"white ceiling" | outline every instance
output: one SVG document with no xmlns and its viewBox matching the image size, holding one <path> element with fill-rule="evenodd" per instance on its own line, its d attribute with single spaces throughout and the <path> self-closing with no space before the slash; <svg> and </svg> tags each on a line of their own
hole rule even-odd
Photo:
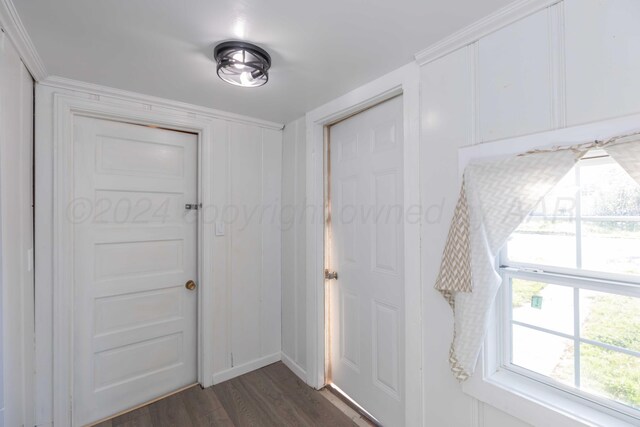
<svg viewBox="0 0 640 427">
<path fill-rule="evenodd" d="M 415 53 L 500 8 L 513 0 L 128 0 L 14 0 L 15 7 L 50 74 L 171 99 L 278 122 L 285 123 L 342 94 L 411 61 Z M 225 83 L 216 77 L 212 52 L 216 42 L 228 39 L 240 39 L 253 42 L 268 50 L 273 61 L 269 84 L 260 88 L 238 88 Z"/>
</svg>

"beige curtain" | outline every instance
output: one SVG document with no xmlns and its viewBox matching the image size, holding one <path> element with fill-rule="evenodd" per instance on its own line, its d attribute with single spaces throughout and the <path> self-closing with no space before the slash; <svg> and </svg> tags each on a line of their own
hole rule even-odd
<svg viewBox="0 0 640 427">
<path fill-rule="evenodd" d="M 603 143 L 597 142 L 568 147 L 534 151 L 496 160 L 470 163 L 465 170 L 463 183 L 446 244 L 438 277 L 435 286 L 448 301 L 454 312 L 454 336 L 450 351 L 450 366 L 456 378 L 462 382 L 473 374 L 489 320 L 488 316 L 501 282 L 501 277 L 497 272 L 496 256 L 508 238 L 540 201 L 572 168 L 577 161 L 592 148 L 603 148 L 640 184 L 640 137 L 635 134 L 611 139 Z"/>
</svg>

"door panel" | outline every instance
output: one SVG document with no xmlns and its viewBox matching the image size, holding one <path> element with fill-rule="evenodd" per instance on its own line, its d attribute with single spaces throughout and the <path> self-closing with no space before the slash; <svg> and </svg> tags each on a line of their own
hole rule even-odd
<svg viewBox="0 0 640 427">
<path fill-rule="evenodd" d="M 196 322 L 197 292 L 185 289 L 186 280 L 196 280 L 197 233 L 197 212 L 184 209 L 185 203 L 197 203 L 197 139 L 195 135 L 104 120 L 77 117 L 74 126 L 74 201 L 69 208 L 68 219 L 74 222 L 74 383 L 73 416 L 75 425 L 83 425 L 117 413 L 196 382 Z"/>
<path fill-rule="evenodd" d="M 404 424 L 404 398 L 403 393 L 404 363 L 404 329 L 403 230 L 404 211 L 403 206 L 402 97 L 397 97 L 332 126 L 329 131 L 330 147 L 330 244 L 327 267 L 338 272 L 338 279 L 329 283 L 330 381 L 385 425 L 399 426 Z"/>
</svg>

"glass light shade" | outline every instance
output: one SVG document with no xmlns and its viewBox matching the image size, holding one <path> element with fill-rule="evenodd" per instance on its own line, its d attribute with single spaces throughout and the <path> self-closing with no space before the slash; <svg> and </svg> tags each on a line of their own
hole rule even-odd
<svg viewBox="0 0 640 427">
<path fill-rule="evenodd" d="M 264 85 L 268 80 L 268 71 L 271 65 L 271 59 L 268 53 L 257 46 L 243 42 L 232 42 L 220 43 L 214 50 L 214 54 L 217 64 L 217 74 L 223 80 L 234 85 L 244 87 L 256 87 Z"/>
</svg>

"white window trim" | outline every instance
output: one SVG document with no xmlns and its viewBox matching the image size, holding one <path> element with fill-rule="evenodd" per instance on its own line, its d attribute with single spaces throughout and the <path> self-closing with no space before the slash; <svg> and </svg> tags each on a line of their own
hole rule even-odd
<svg viewBox="0 0 640 427">
<path fill-rule="evenodd" d="M 496 308 L 501 301 L 497 301 L 492 308 L 487 333 L 474 375 L 461 385 L 465 393 L 481 401 L 533 425 L 552 425 L 556 427 L 574 427 L 593 426 L 630 427 L 634 425 L 631 420 L 626 421 L 594 407 L 564 391 L 559 390 L 501 367 L 501 323 Z M 583 143 L 596 139 L 605 140 L 618 135 L 639 131 L 640 114 L 618 118 L 574 127 L 555 130 L 461 148 L 459 152 L 459 170 L 460 182 L 466 165 L 472 160 L 478 160 L 516 154 L 538 148 L 545 148 Z"/>
<path fill-rule="evenodd" d="M 555 384 L 553 380 L 545 376 L 520 367 L 510 362 L 510 337 L 506 329 L 513 320 L 511 316 L 512 312 L 507 307 L 511 306 L 510 299 L 510 288 L 507 282 L 512 278 L 521 278 L 527 280 L 540 280 L 575 289 L 593 289 L 604 293 L 603 283 L 615 290 L 612 294 L 638 297 L 639 288 L 637 284 L 630 285 L 625 283 L 597 279 L 593 280 L 586 276 L 570 276 L 545 272 L 530 272 L 519 270 L 515 268 L 505 268 L 500 272 L 504 282 L 495 305 L 496 311 L 496 348 L 498 352 L 493 367 L 496 372 L 501 371 L 514 374 L 530 381 L 537 385 L 552 388 L 551 393 L 562 393 L 569 399 L 586 406 L 609 415 L 614 419 L 625 421 L 633 425 L 637 425 L 638 419 L 634 418 L 635 414 L 622 404 L 606 398 L 595 396 L 567 385 Z M 620 352 L 628 352 L 622 349 L 599 342 L 593 342 L 581 337 L 577 331 L 576 336 L 554 331 L 550 331 L 533 325 L 523 324 L 523 326 L 559 337 L 607 348 Z M 613 421 L 608 421 L 606 425 L 615 425 Z M 573 317 L 579 316 L 579 312 L 575 311 Z M 579 372 L 579 359 L 576 363 Z M 574 318 L 574 326 L 578 319 Z M 635 352 L 628 353 L 636 356 Z"/>
</svg>

